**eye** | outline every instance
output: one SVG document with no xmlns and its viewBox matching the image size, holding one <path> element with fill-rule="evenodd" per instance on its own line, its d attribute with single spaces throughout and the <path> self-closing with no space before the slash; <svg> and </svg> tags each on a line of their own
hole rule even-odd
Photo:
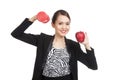
<svg viewBox="0 0 120 80">
<path fill-rule="evenodd" d="M 66 25 L 70 25 L 69 21 L 68 23 L 67 21 Z"/>
<path fill-rule="evenodd" d="M 60 22 L 59 25 L 62 25 L 64 23 Z"/>
</svg>

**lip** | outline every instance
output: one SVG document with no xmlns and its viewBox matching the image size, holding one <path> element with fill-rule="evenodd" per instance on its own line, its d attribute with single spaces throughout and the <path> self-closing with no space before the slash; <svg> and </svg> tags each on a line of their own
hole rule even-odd
<svg viewBox="0 0 120 80">
<path fill-rule="evenodd" d="M 60 32 L 64 34 L 68 31 L 66 30 L 61 30 Z"/>
</svg>

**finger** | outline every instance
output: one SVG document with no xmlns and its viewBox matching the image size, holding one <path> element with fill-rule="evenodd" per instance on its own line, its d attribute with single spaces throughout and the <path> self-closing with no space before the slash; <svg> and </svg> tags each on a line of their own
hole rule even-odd
<svg viewBox="0 0 120 80">
<path fill-rule="evenodd" d="M 87 32 L 85 32 L 85 36 L 87 36 Z"/>
</svg>

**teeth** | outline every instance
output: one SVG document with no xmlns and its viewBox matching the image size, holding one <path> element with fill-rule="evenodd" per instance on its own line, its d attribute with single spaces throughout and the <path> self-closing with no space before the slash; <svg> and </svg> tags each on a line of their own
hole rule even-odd
<svg viewBox="0 0 120 80">
<path fill-rule="evenodd" d="M 67 31 L 62 31 L 60 32 L 65 33 Z"/>
</svg>

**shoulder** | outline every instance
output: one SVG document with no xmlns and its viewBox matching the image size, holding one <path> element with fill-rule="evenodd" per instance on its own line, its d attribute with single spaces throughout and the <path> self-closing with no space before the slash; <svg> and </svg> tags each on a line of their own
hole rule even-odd
<svg viewBox="0 0 120 80">
<path fill-rule="evenodd" d="M 42 33 L 41 32 L 40 37 L 39 39 L 43 41 L 49 41 L 54 38 L 53 37 L 53 36 L 48 34 Z"/>
<path fill-rule="evenodd" d="M 76 47 L 74 46 L 79 46 L 79 43 L 76 41 L 70 39 L 66 39 L 66 42 L 71 46 Z"/>
<path fill-rule="evenodd" d="M 47 39 L 54 37 L 52 35 L 44 34 L 46 33 L 42 33 L 39 35 L 43 38 L 47 38 L 45 39 L 49 38 Z"/>
</svg>

